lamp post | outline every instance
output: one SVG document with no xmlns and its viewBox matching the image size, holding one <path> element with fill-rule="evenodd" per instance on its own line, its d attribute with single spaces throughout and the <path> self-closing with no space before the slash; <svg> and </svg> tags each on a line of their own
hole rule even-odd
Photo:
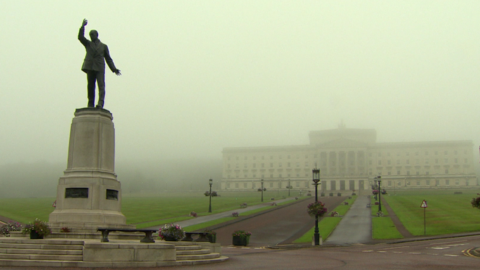
<svg viewBox="0 0 480 270">
<path fill-rule="evenodd" d="M 261 202 L 263 202 L 263 198 L 264 186 L 264 179 L 261 179 Z"/>
<path fill-rule="evenodd" d="M 209 179 L 210 192 L 209 193 L 210 198 L 209 199 L 209 213 L 213 212 L 212 211 L 211 204 L 212 192 L 212 188 L 213 180 L 211 179 Z"/>
<path fill-rule="evenodd" d="M 316 168 L 312 170 L 313 177 L 313 181 L 315 186 L 315 202 L 318 202 L 318 185 L 320 181 L 320 170 Z M 319 246 L 320 238 L 320 237 L 318 225 L 318 214 L 316 214 L 315 217 L 315 224 L 314 239 L 316 247 L 318 244 Z"/>
<path fill-rule="evenodd" d="M 377 177 L 378 181 L 378 190 L 379 206 L 379 210 L 377 211 L 381 212 L 381 176 L 379 176 Z"/>
<path fill-rule="evenodd" d="M 375 182 L 374 188 L 378 191 L 377 177 L 374 178 L 374 184 Z M 378 200 L 378 195 L 377 196 L 376 194 L 375 199 Z"/>
<path fill-rule="evenodd" d="M 292 188 L 291 183 L 289 178 L 288 183 L 288 187 L 287 185 L 288 191 L 288 197 L 290 197 L 290 191 Z"/>
</svg>

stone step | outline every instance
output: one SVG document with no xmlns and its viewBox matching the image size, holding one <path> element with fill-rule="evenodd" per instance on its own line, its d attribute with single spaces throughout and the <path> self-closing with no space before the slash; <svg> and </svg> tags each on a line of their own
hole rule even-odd
<svg viewBox="0 0 480 270">
<path fill-rule="evenodd" d="M 0 259 L 0 266 L 25 267 L 90 267 L 94 268 L 101 267 L 109 267 L 113 268 L 124 267 L 137 268 L 144 267 L 167 266 L 173 266 L 194 265 L 201 264 L 214 263 L 226 261 L 229 258 L 225 256 L 219 256 L 221 257 L 210 259 L 192 260 L 188 260 L 168 262 L 161 262 L 157 263 L 153 262 L 143 263 L 135 262 L 131 263 L 127 262 L 124 263 L 120 262 L 91 262 L 69 261 L 59 261 L 37 260 L 8 260 Z"/>
<path fill-rule="evenodd" d="M 83 245 L 63 245 L 43 244 L 25 244 L 5 243 L 1 243 L 0 241 L 0 249 L 36 249 L 57 250 L 83 250 Z"/>
<path fill-rule="evenodd" d="M 38 239 L 10 238 L 0 238 L 0 243 L 5 243 L 26 244 L 32 244 L 53 245 L 82 245 L 83 247 L 84 241 L 78 240 L 53 239 Z"/>
<path fill-rule="evenodd" d="M 213 259 L 221 257 L 219 253 L 208 253 L 210 254 L 192 255 L 177 255 L 176 258 L 177 261 L 192 260 L 196 260 Z"/>
<path fill-rule="evenodd" d="M 224 256 L 218 256 L 218 257 L 210 259 L 206 259 L 190 260 L 180 260 L 180 262 L 177 258 L 176 265 L 176 266 L 191 265 L 204 264 L 211 263 L 222 262 L 228 260 L 228 257 Z"/>
<path fill-rule="evenodd" d="M 80 267 L 82 262 L 72 261 L 59 261 L 37 260 L 10 260 L 0 259 L 0 266 L 22 267 Z"/>
<path fill-rule="evenodd" d="M 202 249 L 202 247 L 198 245 L 191 245 L 189 246 L 175 246 L 176 250 L 198 250 Z"/>
<path fill-rule="evenodd" d="M 82 261 L 83 259 L 83 255 L 52 255 L 30 254 L 0 254 L 0 259 L 7 260 L 43 260 L 64 261 Z"/>
<path fill-rule="evenodd" d="M 194 255 L 209 254 L 211 252 L 210 249 L 200 249 L 198 250 L 177 250 L 176 252 L 177 256 L 180 255 Z"/>
<path fill-rule="evenodd" d="M 50 250 L 44 249 L 14 249 L 16 248 L 6 249 L 0 248 L 0 254 L 35 254 L 56 255 L 83 255 L 83 250 L 56 250 L 48 249 Z"/>
</svg>

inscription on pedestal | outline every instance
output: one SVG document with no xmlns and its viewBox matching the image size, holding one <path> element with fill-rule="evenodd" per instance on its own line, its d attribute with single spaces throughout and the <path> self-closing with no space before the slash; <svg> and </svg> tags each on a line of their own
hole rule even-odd
<svg viewBox="0 0 480 270">
<path fill-rule="evenodd" d="M 106 192 L 106 199 L 109 200 L 118 200 L 118 192 L 117 190 L 107 189 Z"/>
<path fill-rule="evenodd" d="M 66 188 L 65 193 L 65 198 L 88 198 L 88 188 Z"/>
</svg>

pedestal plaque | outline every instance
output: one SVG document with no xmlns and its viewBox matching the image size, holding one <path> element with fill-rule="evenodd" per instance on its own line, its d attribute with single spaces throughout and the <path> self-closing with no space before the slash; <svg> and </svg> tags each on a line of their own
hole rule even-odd
<svg viewBox="0 0 480 270">
<path fill-rule="evenodd" d="M 69 146 L 67 167 L 62 178 L 60 177 L 57 189 L 56 209 L 49 215 L 49 224 L 54 228 L 68 227 L 87 232 L 95 232 L 98 227 L 131 228 L 136 228 L 132 225 L 126 225 L 126 218 L 121 212 L 121 183 L 117 181 L 114 169 L 115 147 L 115 134 L 112 115 L 108 110 L 92 108 L 84 108 L 76 110 L 71 127 Z"/>
</svg>

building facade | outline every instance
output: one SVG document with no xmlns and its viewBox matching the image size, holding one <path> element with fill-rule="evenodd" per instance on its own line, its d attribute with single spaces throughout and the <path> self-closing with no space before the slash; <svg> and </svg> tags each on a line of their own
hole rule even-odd
<svg viewBox="0 0 480 270">
<path fill-rule="evenodd" d="M 422 188 L 465 188 L 478 185 L 473 162 L 473 141 L 405 142 L 377 143 L 375 129 L 351 129 L 341 125 L 336 129 L 309 132 L 310 145 L 265 147 L 223 148 L 223 175 L 221 185 L 222 190 L 239 191 L 254 190 L 259 189 L 263 178 L 264 187 L 271 190 L 285 189 L 289 186 L 293 189 L 301 190 L 312 189 L 312 169 L 316 167 L 321 171 L 321 184 L 319 188 L 324 191 L 363 190 L 369 189 L 375 176 L 382 176 L 382 187 L 387 189 Z"/>
</svg>

